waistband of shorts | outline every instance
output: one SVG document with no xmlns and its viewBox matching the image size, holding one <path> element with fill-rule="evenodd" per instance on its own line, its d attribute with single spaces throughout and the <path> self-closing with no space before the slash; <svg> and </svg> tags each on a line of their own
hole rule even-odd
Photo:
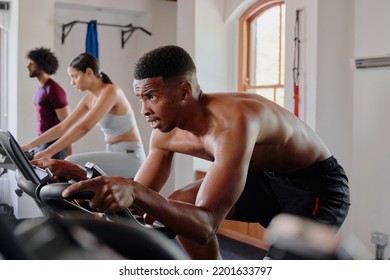
<svg viewBox="0 0 390 280">
<path fill-rule="evenodd" d="M 120 152 L 130 154 L 132 154 L 140 158 L 145 158 L 145 154 L 143 146 L 141 142 L 139 141 L 122 141 L 114 143 L 110 142 L 106 142 L 106 151 L 109 152 Z"/>
<path fill-rule="evenodd" d="M 339 165 L 335 157 L 334 156 L 330 156 L 330 157 L 324 160 L 315 163 L 307 167 L 300 170 L 295 171 L 287 175 L 292 176 L 302 176 L 300 175 L 311 176 L 321 174 L 323 174 L 325 171 L 330 170 L 335 168 Z"/>
<path fill-rule="evenodd" d="M 140 141 L 123 141 L 115 142 L 105 141 L 105 144 L 109 145 L 124 144 L 137 144 L 142 142 Z"/>
<path fill-rule="evenodd" d="M 111 147 L 124 147 L 141 148 L 139 147 L 143 148 L 142 143 L 139 141 L 122 141 L 113 143 L 111 142 L 106 141 L 105 144 L 107 149 Z"/>
</svg>

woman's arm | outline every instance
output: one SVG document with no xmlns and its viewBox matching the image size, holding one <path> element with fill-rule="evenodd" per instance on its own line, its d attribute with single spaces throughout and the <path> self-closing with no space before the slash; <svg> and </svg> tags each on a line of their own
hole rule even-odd
<svg viewBox="0 0 390 280">
<path fill-rule="evenodd" d="M 24 150 L 28 150 L 43 144 L 50 142 L 59 138 L 63 135 L 66 130 L 67 130 L 76 122 L 88 111 L 83 98 L 79 103 L 73 112 L 66 118 L 55 126 L 54 126 L 32 141 L 30 143 L 26 144 L 21 147 Z"/>
<path fill-rule="evenodd" d="M 62 121 L 66 119 L 70 114 L 70 109 L 68 105 L 67 106 L 55 110 L 57 116 L 60 121 Z"/>
<path fill-rule="evenodd" d="M 88 109 L 82 118 L 76 124 L 71 127 L 54 143 L 44 151 L 36 155 L 36 158 L 48 157 L 52 156 L 61 150 L 75 142 L 80 139 L 84 136 L 114 107 L 116 103 L 117 97 L 116 87 L 111 85 L 107 85 L 101 92 L 92 108 Z"/>
</svg>

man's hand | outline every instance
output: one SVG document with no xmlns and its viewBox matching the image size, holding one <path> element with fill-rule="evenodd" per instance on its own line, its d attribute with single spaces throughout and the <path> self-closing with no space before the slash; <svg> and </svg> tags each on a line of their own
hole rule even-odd
<svg viewBox="0 0 390 280">
<path fill-rule="evenodd" d="M 121 177 L 105 176 L 101 176 L 88 180 L 86 180 L 73 184 L 66 189 L 62 194 L 64 198 L 68 197 L 78 192 L 86 190 L 93 191 L 94 195 L 90 202 L 90 207 L 99 211 L 106 212 L 115 212 L 129 207 L 133 204 L 135 196 L 134 191 L 135 181 Z"/>
</svg>

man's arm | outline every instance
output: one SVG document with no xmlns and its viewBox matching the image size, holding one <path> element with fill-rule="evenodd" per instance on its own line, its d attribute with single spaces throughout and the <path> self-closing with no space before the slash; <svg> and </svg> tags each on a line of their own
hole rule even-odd
<svg viewBox="0 0 390 280">
<path fill-rule="evenodd" d="M 162 143 L 166 143 L 170 140 L 157 131 L 153 131 L 151 137 L 150 144 L 149 153 L 144 163 L 139 170 L 135 176 L 134 181 L 155 191 L 159 192 L 166 182 L 170 174 L 173 162 L 174 153 L 162 147 Z"/>
<path fill-rule="evenodd" d="M 64 107 L 59 109 L 56 109 L 56 114 L 60 121 L 62 121 L 67 117 L 70 115 L 70 109 L 68 105 Z M 72 147 L 70 144 L 66 149 L 66 156 L 68 156 L 72 154 Z"/>
<path fill-rule="evenodd" d="M 157 193 L 150 184 L 147 188 L 142 184 L 160 183 L 157 173 L 159 166 L 163 168 L 163 175 L 166 171 L 161 160 L 155 165 L 150 161 L 154 158 L 150 156 L 136 177 L 136 181 L 115 177 L 101 177 L 76 183 L 63 192 L 64 197 L 83 190 L 93 190 L 95 194 L 91 201 L 91 207 L 103 211 L 115 211 L 131 206 L 140 209 L 154 217 L 163 224 L 183 237 L 202 243 L 206 243 L 213 238 L 222 222 L 239 197 L 244 187 L 250 159 L 257 136 L 257 126 L 248 124 L 244 121 L 234 121 L 236 122 L 214 137 L 213 150 L 215 159 L 196 193 L 190 192 L 186 194 L 190 197 L 184 201 L 167 199 Z M 147 167 L 151 167 L 151 175 L 156 178 L 147 179 Z"/>
<path fill-rule="evenodd" d="M 182 236 L 203 243 L 207 243 L 216 233 L 225 218 L 240 196 L 244 187 L 247 175 L 249 164 L 258 133 L 258 125 L 250 125 L 243 121 L 238 121 L 228 127 L 229 128 L 215 136 L 213 144 L 213 151 L 215 159 L 199 187 L 197 193 L 191 192 L 184 194 L 185 202 L 171 199 L 166 200 L 140 188 L 135 188 L 134 204 L 156 218 L 159 221 Z M 193 194 L 193 201 L 187 199 Z"/>
</svg>

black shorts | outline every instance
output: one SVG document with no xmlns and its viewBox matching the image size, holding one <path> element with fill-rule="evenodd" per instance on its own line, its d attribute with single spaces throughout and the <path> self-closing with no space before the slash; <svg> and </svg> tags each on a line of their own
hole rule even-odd
<svg viewBox="0 0 390 280">
<path fill-rule="evenodd" d="M 348 183 L 348 179 L 343 169 L 338 163 L 333 156 L 304 169 L 288 174 L 282 174 L 274 171 L 254 172 L 249 172 L 247 178 L 244 190 L 237 202 L 236 201 L 234 215 L 228 219 L 249 222 L 255 222 L 260 223 L 263 227 L 267 227 L 272 219 L 277 215 L 281 213 L 287 213 L 303 217 L 310 218 L 323 224 L 329 225 L 337 229 L 342 225 L 348 212 L 350 204 L 350 199 Z"/>
</svg>

